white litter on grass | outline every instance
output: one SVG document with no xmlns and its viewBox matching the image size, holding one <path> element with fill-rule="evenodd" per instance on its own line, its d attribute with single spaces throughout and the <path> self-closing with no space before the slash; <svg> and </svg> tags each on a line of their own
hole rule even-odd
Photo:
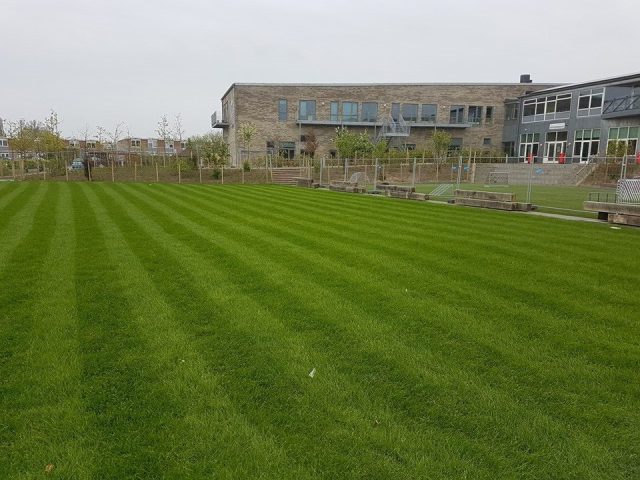
<svg viewBox="0 0 640 480">
<path fill-rule="evenodd" d="M 316 368 L 313 368 L 308 375 L 310 376 L 308 377 L 314 378 L 314 377 L 316 373 Z"/>
<path fill-rule="evenodd" d="M 616 230 L 620 230 L 621 228 L 622 227 L 612 226 L 609 228 Z"/>
</svg>

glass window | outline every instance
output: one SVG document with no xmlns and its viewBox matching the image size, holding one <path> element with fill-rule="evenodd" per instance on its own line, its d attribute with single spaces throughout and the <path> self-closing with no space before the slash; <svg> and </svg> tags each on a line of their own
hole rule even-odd
<svg viewBox="0 0 640 480">
<path fill-rule="evenodd" d="M 330 121 L 334 121 L 335 122 L 339 121 L 339 102 L 335 101 L 330 102 Z"/>
<path fill-rule="evenodd" d="M 416 144 L 412 143 L 405 143 L 403 146 L 405 151 L 412 151 L 416 149 Z"/>
<path fill-rule="evenodd" d="M 376 122 L 378 113 L 378 104 L 374 102 L 363 102 L 362 105 L 361 116 L 362 116 L 361 120 L 364 122 Z"/>
<path fill-rule="evenodd" d="M 278 105 L 278 118 L 280 122 L 286 122 L 288 118 L 288 103 L 286 99 L 280 99 Z"/>
<path fill-rule="evenodd" d="M 426 122 L 431 122 L 435 123 L 437 118 L 437 105 L 433 104 L 423 104 L 421 114 L 421 121 Z"/>
<path fill-rule="evenodd" d="M 392 103 L 391 113 L 393 121 L 398 121 L 400 113 L 400 104 L 398 103 Z"/>
<path fill-rule="evenodd" d="M 358 102 L 342 102 L 342 111 L 343 121 L 348 122 L 354 122 L 358 120 Z"/>
<path fill-rule="evenodd" d="M 299 103 L 299 120 L 316 120 L 316 100 L 301 100 Z"/>
<path fill-rule="evenodd" d="M 492 106 L 487 106 L 485 110 L 485 117 L 486 123 L 492 123 L 493 119 L 493 115 L 494 107 Z"/>
<path fill-rule="evenodd" d="M 279 147 L 279 155 L 287 159 L 293 159 L 295 155 L 295 142 L 280 142 Z"/>
<path fill-rule="evenodd" d="M 489 137 L 487 137 L 483 139 L 483 144 L 484 146 L 488 146 L 492 145 L 492 139 Z"/>
<path fill-rule="evenodd" d="M 452 124 L 456 124 L 463 123 L 464 121 L 464 106 L 459 105 L 455 105 L 450 107 L 450 116 L 449 123 Z"/>
<path fill-rule="evenodd" d="M 594 88 L 587 90 L 583 90 L 579 92 L 578 112 L 578 116 L 600 115 L 602 109 L 604 89 L 602 88 Z"/>
<path fill-rule="evenodd" d="M 609 139 L 612 140 L 616 140 L 618 137 L 618 128 L 611 128 L 609 132 Z"/>
<path fill-rule="evenodd" d="M 468 109 L 468 122 L 474 124 L 480 124 L 482 119 L 482 110 L 483 110 L 482 106 L 469 106 Z"/>
<path fill-rule="evenodd" d="M 418 104 L 402 104 L 402 116 L 405 121 L 416 122 L 418 115 Z"/>
<path fill-rule="evenodd" d="M 449 150 L 450 152 L 459 151 L 463 148 L 462 147 L 463 142 L 462 138 L 452 138 L 450 143 Z"/>
<path fill-rule="evenodd" d="M 535 115 L 535 100 L 528 100 L 524 102 L 523 117 L 527 117 Z"/>
<path fill-rule="evenodd" d="M 506 105 L 506 120 L 516 120 L 518 119 L 518 115 L 519 105 L 515 103 L 511 103 Z"/>
<path fill-rule="evenodd" d="M 568 112 L 570 111 L 571 99 L 571 94 L 566 94 L 564 95 L 560 95 L 557 97 L 557 101 L 556 112 Z"/>
</svg>

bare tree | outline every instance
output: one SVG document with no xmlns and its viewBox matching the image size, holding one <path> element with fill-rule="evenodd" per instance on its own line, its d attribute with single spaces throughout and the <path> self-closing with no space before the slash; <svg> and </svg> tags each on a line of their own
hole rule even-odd
<svg viewBox="0 0 640 480">
<path fill-rule="evenodd" d="M 164 144 L 163 149 L 163 166 L 166 166 L 166 147 L 167 141 L 171 139 L 172 135 L 172 132 L 170 128 L 168 120 L 166 115 L 163 115 L 158 123 L 156 131 L 162 140 Z"/>
<path fill-rule="evenodd" d="M 178 114 L 175 116 L 174 127 L 175 140 L 179 142 L 180 144 L 180 148 L 182 148 L 183 136 L 184 138 L 185 131 L 183 127 L 181 116 L 181 114 Z"/>
</svg>

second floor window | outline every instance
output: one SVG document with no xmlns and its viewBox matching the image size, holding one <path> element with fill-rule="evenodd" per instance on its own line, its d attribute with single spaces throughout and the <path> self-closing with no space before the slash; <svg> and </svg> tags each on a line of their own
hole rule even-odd
<svg viewBox="0 0 640 480">
<path fill-rule="evenodd" d="M 350 122 L 354 122 L 358 120 L 358 102 L 343 102 L 342 107 L 343 121 Z"/>
<path fill-rule="evenodd" d="M 316 120 L 316 100 L 301 100 L 299 103 L 299 120 Z"/>
<path fill-rule="evenodd" d="M 278 105 L 278 120 L 281 122 L 286 122 L 288 118 L 288 103 L 286 99 L 280 99 Z"/>
<path fill-rule="evenodd" d="M 464 122 L 464 106 L 460 105 L 455 105 L 450 107 L 450 115 L 449 124 L 459 124 Z"/>
<path fill-rule="evenodd" d="M 330 104 L 330 120 L 335 122 L 339 121 L 339 102 L 333 100 Z"/>
<path fill-rule="evenodd" d="M 603 88 L 595 88 L 593 89 L 580 91 L 578 103 L 578 116 L 598 115 L 601 113 L 603 101 L 603 95 L 604 91 Z"/>
<path fill-rule="evenodd" d="M 469 106 L 468 113 L 468 122 L 474 124 L 480 124 L 482 119 L 482 106 Z"/>
<path fill-rule="evenodd" d="M 417 122 L 418 108 L 418 104 L 403 104 L 402 109 L 402 115 L 405 121 L 413 122 Z"/>
<path fill-rule="evenodd" d="M 377 122 L 378 104 L 374 102 L 363 102 L 362 107 L 361 116 L 362 116 L 361 120 L 364 122 Z"/>
<path fill-rule="evenodd" d="M 421 114 L 421 122 L 431 122 L 435 123 L 437 116 L 437 105 L 433 104 L 423 104 Z"/>
<path fill-rule="evenodd" d="M 142 142 L 138 139 L 132 139 L 131 142 L 131 147 L 140 147 L 141 143 Z"/>
</svg>

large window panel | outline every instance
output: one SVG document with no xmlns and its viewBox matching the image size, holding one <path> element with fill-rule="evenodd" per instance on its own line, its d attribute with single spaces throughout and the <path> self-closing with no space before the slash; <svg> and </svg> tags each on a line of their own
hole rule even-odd
<svg viewBox="0 0 640 480">
<path fill-rule="evenodd" d="M 375 102 L 363 102 L 362 104 L 361 117 L 362 122 L 376 122 L 378 114 L 378 104 Z"/>
<path fill-rule="evenodd" d="M 460 124 L 464 122 L 464 106 L 460 105 L 454 105 L 450 107 L 450 113 L 449 124 Z"/>
<path fill-rule="evenodd" d="M 423 104 L 421 110 L 421 122 L 431 122 L 435 123 L 437 120 L 437 105 L 433 104 Z"/>
<path fill-rule="evenodd" d="M 342 120 L 345 122 L 354 122 L 358 121 L 358 102 L 342 102 Z"/>
<path fill-rule="evenodd" d="M 280 99 L 278 105 L 278 118 L 280 122 L 286 122 L 288 118 L 288 103 L 286 99 Z"/>
<path fill-rule="evenodd" d="M 469 106 L 468 109 L 468 122 L 474 124 L 480 124 L 482 120 L 482 115 L 483 107 L 481 106 Z"/>
<path fill-rule="evenodd" d="M 418 104 L 402 104 L 402 116 L 405 121 L 413 122 L 417 122 L 418 112 Z"/>
<path fill-rule="evenodd" d="M 299 103 L 299 120 L 316 120 L 316 100 L 301 100 Z"/>
</svg>

